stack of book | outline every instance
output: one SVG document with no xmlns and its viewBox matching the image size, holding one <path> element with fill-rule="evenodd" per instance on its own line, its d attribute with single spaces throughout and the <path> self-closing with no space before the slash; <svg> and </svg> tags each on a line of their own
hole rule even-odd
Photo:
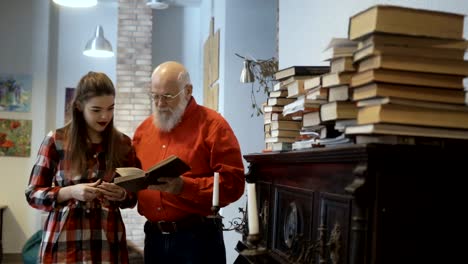
<svg viewBox="0 0 468 264">
<path fill-rule="evenodd" d="M 283 105 L 267 105 L 271 104 L 271 100 L 278 100 L 273 98 L 268 98 L 267 104 L 263 107 L 264 115 L 264 131 L 265 147 L 264 151 L 277 151 L 290 150 L 290 145 L 294 140 L 299 133 L 301 121 L 294 120 L 290 117 L 285 117 L 282 115 Z M 279 100 L 288 99 L 281 97 Z"/>
<path fill-rule="evenodd" d="M 322 53 L 322 60 L 325 61 L 330 61 L 336 59 L 347 57 L 352 57 L 357 47 L 357 42 L 350 40 L 347 38 L 332 38 L 332 39 Z M 333 72 L 333 68 L 331 71 Z"/>
<path fill-rule="evenodd" d="M 357 72 L 352 75 L 350 82 L 353 100 L 359 108 L 357 115 L 357 124 L 345 127 L 345 134 L 355 136 L 358 144 L 360 138 L 375 137 L 376 142 L 388 136 L 445 138 L 468 139 L 468 108 L 466 104 L 466 95 L 463 85 L 463 80 L 468 74 L 468 61 L 463 60 L 468 43 L 463 37 L 464 16 L 459 14 L 384 5 L 377 5 L 352 16 L 349 25 L 349 39 L 358 42 L 358 49 L 353 55 L 353 64 Z"/>
<path fill-rule="evenodd" d="M 328 95 L 328 91 L 321 86 L 321 76 L 329 72 L 329 66 L 309 66 L 315 69 L 315 74 L 307 76 L 309 77 L 302 82 L 303 89 L 297 94 L 288 89 L 288 97 L 297 98 L 294 102 L 284 106 L 283 112 L 283 116 L 301 117 L 297 119 L 303 120 L 304 115 L 311 113 L 315 113 L 319 112 L 321 105 L 327 102 Z M 298 144 L 304 144 L 311 145 L 306 142 L 322 137 L 325 131 L 324 128 L 318 127 L 304 127 L 302 122 L 302 126 L 297 137 L 290 147 L 294 150 Z"/>
<path fill-rule="evenodd" d="M 328 47 L 333 47 L 333 45 L 343 46 L 347 46 L 348 53 L 339 53 L 336 55 L 329 58 L 330 62 L 330 73 L 326 74 L 322 77 L 322 87 L 328 89 L 328 102 L 321 107 L 320 112 L 320 117 L 322 124 L 333 124 L 335 129 L 341 132 L 344 132 L 344 126 L 348 124 L 352 124 L 356 123 L 357 112 L 357 108 L 354 102 L 351 101 L 352 90 L 350 88 L 351 77 L 355 74 L 356 70 L 355 66 L 353 63 L 353 55 L 357 48 L 358 42 L 347 39 L 341 39 L 333 38 Z"/>
<path fill-rule="evenodd" d="M 306 98 L 317 100 L 317 111 L 311 111 L 304 114 L 302 131 L 311 133 L 314 132 L 318 135 L 314 138 L 303 138 L 293 143 L 293 150 L 305 149 L 346 143 L 351 142 L 343 135 L 344 124 L 356 124 L 357 108 L 351 100 L 349 86 L 352 74 L 356 71 L 353 64 L 353 54 L 357 47 L 357 42 L 342 38 L 333 38 L 321 57 L 330 62 L 330 71 L 314 78 L 306 80 L 305 84 L 310 87 L 306 94 Z"/>
<path fill-rule="evenodd" d="M 291 145 L 300 135 L 300 131 L 302 124 L 302 113 L 309 110 L 310 106 L 304 103 L 304 86 L 305 80 L 324 73 L 328 71 L 330 67 L 322 66 L 292 66 L 275 72 L 275 78 L 278 82 L 270 93 L 267 102 L 263 107 L 264 115 L 265 141 L 265 151 L 284 151 L 291 150 Z"/>
</svg>

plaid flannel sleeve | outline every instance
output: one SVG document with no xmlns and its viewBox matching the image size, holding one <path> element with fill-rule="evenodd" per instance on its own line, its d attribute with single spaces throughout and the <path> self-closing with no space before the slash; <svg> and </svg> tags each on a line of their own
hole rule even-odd
<svg viewBox="0 0 468 264">
<path fill-rule="evenodd" d="M 31 172 L 28 185 L 25 192 L 27 202 L 34 208 L 46 211 L 52 211 L 56 206 L 56 200 L 60 186 L 53 186 L 54 176 L 57 171 L 57 169 L 59 158 L 59 154 L 55 145 L 54 132 L 50 132 L 44 139 L 41 145 L 34 165 Z"/>
</svg>

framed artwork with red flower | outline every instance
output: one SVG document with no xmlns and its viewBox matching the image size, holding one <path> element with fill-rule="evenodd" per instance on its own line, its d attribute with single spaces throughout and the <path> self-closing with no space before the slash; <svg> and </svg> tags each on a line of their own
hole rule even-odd
<svg viewBox="0 0 468 264">
<path fill-rule="evenodd" d="M 30 157 L 31 148 L 32 120 L 27 120 L 11 119 L 0 118 L 0 156 Z"/>
</svg>

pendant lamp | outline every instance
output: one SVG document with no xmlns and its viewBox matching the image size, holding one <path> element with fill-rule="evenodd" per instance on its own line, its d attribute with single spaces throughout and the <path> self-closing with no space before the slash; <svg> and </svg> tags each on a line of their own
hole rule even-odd
<svg viewBox="0 0 468 264">
<path fill-rule="evenodd" d="M 111 44 L 110 43 L 106 38 L 105 40 L 103 29 L 101 25 L 99 25 L 96 29 L 95 36 L 92 37 L 87 43 L 83 52 L 84 56 L 95 57 L 99 57 L 103 58 L 107 57 L 111 57 L 114 55 Z"/>
<path fill-rule="evenodd" d="M 59 5 L 67 7 L 91 7 L 97 5 L 97 0 L 53 0 L 53 2 Z"/>
<path fill-rule="evenodd" d="M 244 59 L 243 65 L 243 69 L 242 69 L 240 78 L 240 82 L 245 83 L 251 83 L 255 81 L 254 76 L 254 75 L 251 69 L 251 63 L 253 62 L 247 59 Z"/>
<path fill-rule="evenodd" d="M 167 9 L 169 6 L 169 4 L 161 1 L 159 0 L 151 0 L 147 2 L 146 5 L 153 9 L 160 9 L 158 10 Z"/>
</svg>

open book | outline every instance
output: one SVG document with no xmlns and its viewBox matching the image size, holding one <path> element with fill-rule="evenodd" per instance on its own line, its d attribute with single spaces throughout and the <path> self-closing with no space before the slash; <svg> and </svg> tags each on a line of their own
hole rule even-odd
<svg viewBox="0 0 468 264">
<path fill-rule="evenodd" d="M 132 167 L 124 167 L 116 168 L 116 173 L 122 176 L 114 178 L 114 183 L 124 188 L 128 191 L 135 192 L 140 190 L 145 189 L 150 185 L 156 185 L 165 183 L 158 180 L 160 176 L 161 177 L 177 177 L 190 170 L 190 166 L 188 165 L 177 156 L 172 155 L 167 158 L 152 166 L 146 171 L 138 168 Z"/>
</svg>

